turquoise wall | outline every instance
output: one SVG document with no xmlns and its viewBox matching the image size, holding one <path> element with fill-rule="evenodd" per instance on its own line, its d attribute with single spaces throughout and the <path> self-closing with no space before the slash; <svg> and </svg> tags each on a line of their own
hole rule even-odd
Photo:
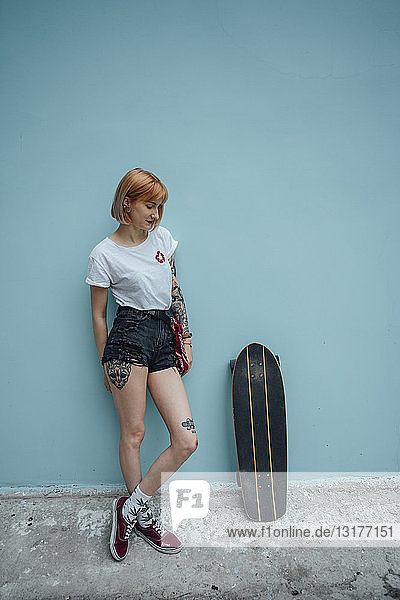
<svg viewBox="0 0 400 600">
<path fill-rule="evenodd" d="M 290 469 L 294 471 L 396 471 L 399 467 L 399 235 L 399 1 L 210 1 L 14 1 L 1 1 L 2 113 L 2 357 L 1 485 L 117 484 L 123 481 L 118 460 L 119 424 L 112 397 L 105 389 L 91 327 L 89 287 L 84 281 L 90 249 L 119 225 L 109 216 L 115 185 L 128 170 L 138 166 L 156 173 L 170 190 L 163 223 L 179 241 L 175 260 L 193 335 L 194 365 L 184 379 L 198 431 L 199 447 L 181 471 L 231 471 L 237 466 L 232 425 L 229 361 L 250 341 L 262 342 L 281 356 L 287 399 Z M 168 444 L 168 433 L 149 395 L 142 455 L 144 471 Z M 117 305 L 110 299 L 108 316 L 110 327 Z"/>
</svg>

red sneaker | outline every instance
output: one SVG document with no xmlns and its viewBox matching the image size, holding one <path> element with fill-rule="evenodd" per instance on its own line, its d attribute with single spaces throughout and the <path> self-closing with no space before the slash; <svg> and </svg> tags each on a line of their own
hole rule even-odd
<svg viewBox="0 0 400 600">
<path fill-rule="evenodd" d="M 174 534 L 163 527 L 159 520 L 153 517 L 150 521 L 149 525 L 145 527 L 136 522 L 134 529 L 135 533 L 142 538 L 158 551 L 169 554 L 177 553 L 182 550 L 183 546 L 178 538 Z"/>
<path fill-rule="evenodd" d="M 112 556 L 115 560 L 120 561 L 126 557 L 129 549 L 129 537 L 132 531 L 135 522 L 130 522 L 126 521 L 122 514 L 122 508 L 128 497 L 121 497 L 119 498 L 115 498 L 113 502 L 113 521 L 109 545 Z"/>
</svg>

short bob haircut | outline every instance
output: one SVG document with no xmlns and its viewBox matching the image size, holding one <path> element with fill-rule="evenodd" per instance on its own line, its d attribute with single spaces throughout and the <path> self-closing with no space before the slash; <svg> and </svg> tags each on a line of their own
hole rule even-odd
<svg viewBox="0 0 400 600">
<path fill-rule="evenodd" d="M 111 210 L 111 216 L 116 219 L 119 223 L 129 225 L 131 221 L 123 205 L 124 198 L 128 198 L 133 202 L 138 200 L 147 201 L 161 201 L 159 209 L 159 217 L 153 225 L 152 230 L 162 221 L 164 205 L 168 197 L 168 191 L 164 184 L 153 174 L 140 168 L 135 168 L 125 174 L 119 183 L 115 192 Z"/>
</svg>

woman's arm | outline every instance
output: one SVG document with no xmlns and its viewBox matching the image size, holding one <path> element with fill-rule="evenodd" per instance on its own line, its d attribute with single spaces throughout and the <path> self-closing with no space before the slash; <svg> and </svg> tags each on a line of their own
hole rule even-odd
<svg viewBox="0 0 400 600">
<path fill-rule="evenodd" d="M 189 333 L 189 329 L 187 317 L 185 304 L 182 292 L 176 277 L 176 268 L 174 254 L 170 257 L 169 262 L 171 267 L 172 275 L 172 302 L 171 309 L 173 312 L 177 321 L 181 324 L 183 331 L 183 337 Z"/>
<path fill-rule="evenodd" d="M 92 322 L 95 341 L 100 360 L 102 357 L 107 339 L 108 334 L 106 316 L 108 296 L 108 288 L 104 288 L 90 285 L 91 295 Z"/>
<path fill-rule="evenodd" d="M 104 384 L 107 390 L 112 394 L 109 380 L 104 367 L 101 362 L 108 335 L 106 315 L 107 314 L 108 288 L 104 288 L 90 285 L 91 293 L 92 322 L 95 342 L 103 371 Z"/>
</svg>

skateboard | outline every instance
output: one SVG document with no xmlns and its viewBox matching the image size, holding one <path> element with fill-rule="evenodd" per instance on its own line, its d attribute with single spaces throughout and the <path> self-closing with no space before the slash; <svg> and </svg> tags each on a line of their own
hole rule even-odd
<svg viewBox="0 0 400 600">
<path fill-rule="evenodd" d="M 232 373 L 232 402 L 234 429 L 239 471 L 238 483 L 242 491 L 245 512 L 250 519 L 262 522 L 273 521 L 279 518 L 286 512 L 287 496 L 287 429 L 285 396 L 279 356 L 274 354 L 264 345 L 255 342 L 249 344 L 243 348 L 236 359 L 230 360 L 230 366 Z"/>
</svg>

